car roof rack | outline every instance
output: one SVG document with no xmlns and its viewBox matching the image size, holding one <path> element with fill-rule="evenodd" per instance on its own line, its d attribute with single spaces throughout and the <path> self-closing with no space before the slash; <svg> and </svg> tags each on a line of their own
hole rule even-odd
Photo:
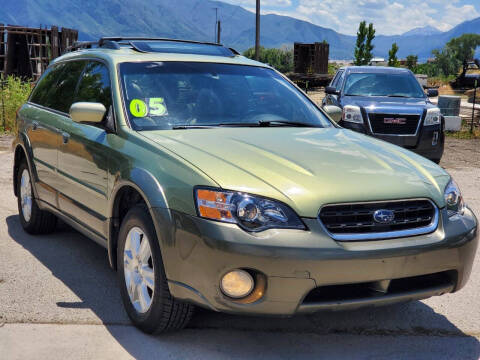
<svg viewBox="0 0 480 360">
<path fill-rule="evenodd" d="M 66 52 L 74 51 L 82 49 L 90 49 L 94 47 L 94 46 L 103 48 L 114 49 L 120 49 L 120 45 L 115 42 L 106 40 L 101 43 L 99 42 L 101 41 L 95 42 L 97 41 L 78 41 L 76 42 L 71 46 L 66 49 Z"/>
<path fill-rule="evenodd" d="M 199 44 L 217 46 L 223 47 L 223 45 L 218 43 L 208 42 L 204 42 L 191 40 L 177 39 L 166 38 L 144 37 L 102 37 L 98 42 L 98 44 L 101 48 L 103 44 L 109 42 L 122 43 L 126 44 L 135 41 L 158 41 L 171 42 L 186 43 Z"/>
<path fill-rule="evenodd" d="M 118 50 L 126 46 L 130 46 L 133 50 L 144 53 L 155 52 L 169 52 L 224 56 L 233 57 L 241 54 L 233 48 L 228 48 L 218 43 L 179 39 L 147 37 L 103 37 L 96 41 L 83 41 L 74 43 L 71 47 L 67 48 L 67 52 L 76 50 L 98 48 Z M 193 48 L 187 45 L 192 44 Z M 201 47 L 206 45 L 206 49 Z M 207 48 L 211 46 L 211 51 Z M 157 46 L 152 45 L 156 42 Z M 178 47 L 173 44 L 177 43 Z"/>
</svg>

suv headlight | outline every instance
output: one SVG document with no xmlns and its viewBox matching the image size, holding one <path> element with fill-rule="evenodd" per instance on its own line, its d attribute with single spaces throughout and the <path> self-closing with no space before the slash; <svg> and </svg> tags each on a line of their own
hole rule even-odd
<svg viewBox="0 0 480 360">
<path fill-rule="evenodd" d="M 363 123 L 363 118 L 360 107 L 352 105 L 347 105 L 343 107 L 342 119 L 343 121 L 355 123 Z"/>
<path fill-rule="evenodd" d="M 446 203 L 448 216 L 450 217 L 458 214 L 462 215 L 464 210 L 464 202 L 459 188 L 456 183 L 452 179 L 448 184 L 445 189 L 444 195 Z"/>
<path fill-rule="evenodd" d="M 424 125 L 428 126 L 429 125 L 435 125 L 440 124 L 441 120 L 441 113 L 439 108 L 431 108 L 427 110 L 426 119 L 425 117 Z"/>
<path fill-rule="evenodd" d="M 221 189 L 205 189 L 199 188 L 195 190 L 195 199 L 199 216 L 208 219 L 231 223 L 235 223 L 245 230 L 256 232 L 273 228 L 307 229 L 295 212 L 288 206 L 277 201 L 238 192 L 219 190 Z"/>
</svg>

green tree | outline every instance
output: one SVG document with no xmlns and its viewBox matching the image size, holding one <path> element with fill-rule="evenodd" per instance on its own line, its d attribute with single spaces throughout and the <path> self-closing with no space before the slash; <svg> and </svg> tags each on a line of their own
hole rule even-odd
<svg viewBox="0 0 480 360">
<path fill-rule="evenodd" d="M 451 39 L 446 45 L 447 48 L 449 48 L 458 65 L 462 65 L 462 72 L 460 76 L 464 77 L 468 68 L 468 62 L 473 60 L 476 48 L 480 45 L 480 35 L 476 34 L 464 34 L 459 37 Z"/>
<path fill-rule="evenodd" d="M 374 48 L 373 41 L 375 37 L 375 30 L 372 23 L 367 26 L 365 21 L 362 21 L 359 25 L 358 29 L 357 34 L 356 46 L 354 52 L 354 65 L 368 65 L 373 57 L 373 53 L 372 52 Z"/>
<path fill-rule="evenodd" d="M 398 67 L 399 63 L 397 56 L 397 53 L 399 48 L 397 44 L 393 42 L 392 47 L 389 51 L 388 67 L 389 66 L 394 67 Z"/>
<path fill-rule="evenodd" d="M 434 77 L 438 76 L 440 72 L 438 66 L 436 62 L 432 62 L 434 63 L 428 63 L 418 64 L 412 71 L 417 74 L 424 74 L 429 76 L 430 77 Z"/>
<path fill-rule="evenodd" d="M 367 37 L 365 45 L 364 61 L 367 65 L 368 64 L 370 63 L 373 57 L 373 50 L 374 48 L 373 41 L 375 37 L 375 30 L 372 23 L 370 23 L 368 28 L 367 31 Z"/>
<path fill-rule="evenodd" d="M 406 58 L 406 67 L 411 70 L 414 71 L 417 66 L 418 60 L 418 56 L 416 55 L 408 55 Z"/>
<path fill-rule="evenodd" d="M 440 72 L 445 76 L 447 76 L 458 73 L 459 65 L 460 65 L 454 53 L 450 47 L 446 46 L 440 50 L 436 49 L 431 52 L 435 57 L 435 62 Z"/>
<path fill-rule="evenodd" d="M 265 63 L 266 63 L 275 68 L 280 72 L 285 73 L 293 71 L 294 64 L 293 61 L 293 49 L 288 47 L 282 47 L 281 49 L 273 48 L 268 48 L 260 47 L 259 61 Z M 253 47 L 245 51 L 243 55 L 248 58 L 253 59 L 255 58 L 255 48 Z"/>
</svg>

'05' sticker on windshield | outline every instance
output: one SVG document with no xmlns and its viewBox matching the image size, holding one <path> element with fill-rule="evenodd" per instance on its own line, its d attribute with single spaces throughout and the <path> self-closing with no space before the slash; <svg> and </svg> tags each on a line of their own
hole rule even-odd
<svg viewBox="0 0 480 360">
<path fill-rule="evenodd" d="M 157 98 L 135 99 L 131 100 L 129 108 L 130 112 L 133 116 L 138 118 L 142 117 L 153 116 L 164 116 L 168 115 L 168 111 L 163 97 L 159 97 Z"/>
</svg>

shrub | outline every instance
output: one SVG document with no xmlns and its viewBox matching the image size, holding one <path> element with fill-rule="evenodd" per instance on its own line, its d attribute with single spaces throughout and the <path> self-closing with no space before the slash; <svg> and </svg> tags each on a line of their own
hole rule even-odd
<svg viewBox="0 0 480 360">
<path fill-rule="evenodd" d="M 16 130 L 16 111 L 22 104 L 26 102 L 31 90 L 30 82 L 24 82 L 19 78 L 12 76 L 8 76 L 6 79 L 0 78 L 0 130 L 9 132 Z"/>
<path fill-rule="evenodd" d="M 293 71 L 294 64 L 293 63 L 293 49 L 286 47 L 280 49 L 274 48 L 266 48 L 260 47 L 259 60 L 260 62 L 268 64 L 283 73 L 285 73 Z M 244 56 L 254 60 L 255 57 L 255 48 L 250 48 L 243 53 Z"/>
</svg>

